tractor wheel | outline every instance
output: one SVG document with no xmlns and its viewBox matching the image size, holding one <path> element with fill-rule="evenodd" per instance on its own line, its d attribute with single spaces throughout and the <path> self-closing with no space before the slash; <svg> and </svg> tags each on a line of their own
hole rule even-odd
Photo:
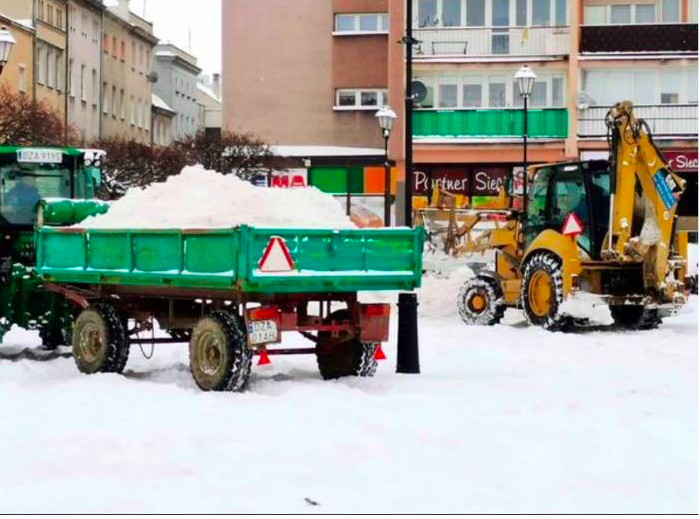
<svg viewBox="0 0 700 519">
<path fill-rule="evenodd" d="M 378 364 L 375 355 L 377 344 L 373 343 L 363 343 L 359 339 L 346 336 L 332 337 L 331 332 L 319 332 L 316 350 L 317 360 L 320 372 L 324 380 L 331 380 L 350 376 L 371 377 L 375 375 Z M 326 322 L 345 320 L 349 320 L 350 316 L 349 311 L 341 310 L 330 315 Z"/>
<path fill-rule="evenodd" d="M 501 287 L 494 279 L 487 277 L 481 276 L 470 279 L 466 282 L 461 289 L 458 296 L 458 306 L 459 314 L 463 321 L 468 325 L 492 326 L 499 323 L 504 315 L 506 307 L 499 303 L 502 297 Z"/>
<path fill-rule="evenodd" d="M 616 325 L 633 330 L 647 330 L 656 329 L 662 322 L 657 309 L 648 309 L 642 306 L 610 306 L 611 313 Z"/>
<path fill-rule="evenodd" d="M 525 262 L 521 293 L 521 300 L 526 318 L 530 324 L 541 326 L 550 331 L 565 331 L 572 327 L 573 319 L 560 313 L 560 307 L 563 301 L 563 278 L 561 260 L 552 253 L 543 252 L 534 254 Z"/>
<path fill-rule="evenodd" d="M 107 373 L 121 373 L 126 365 L 129 353 L 129 344 L 122 320 L 114 308 L 106 304 L 98 304 L 80 313 L 73 326 L 72 340 L 73 356 L 79 371 L 86 374 Z"/>
<path fill-rule="evenodd" d="M 190 369 L 196 384 L 204 391 L 241 391 L 246 387 L 251 373 L 253 353 L 248 347 L 245 333 L 239 317 L 222 311 L 217 311 L 199 321 L 193 329 L 190 344 Z"/>
</svg>

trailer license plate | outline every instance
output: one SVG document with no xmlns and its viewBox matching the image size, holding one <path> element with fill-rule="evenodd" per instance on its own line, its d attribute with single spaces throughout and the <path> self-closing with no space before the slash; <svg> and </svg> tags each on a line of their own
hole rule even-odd
<svg viewBox="0 0 700 519">
<path fill-rule="evenodd" d="M 276 321 L 272 320 L 261 320 L 259 321 L 252 321 L 248 323 L 248 330 L 249 344 L 254 345 L 276 343 L 279 339 L 278 327 Z"/>
</svg>

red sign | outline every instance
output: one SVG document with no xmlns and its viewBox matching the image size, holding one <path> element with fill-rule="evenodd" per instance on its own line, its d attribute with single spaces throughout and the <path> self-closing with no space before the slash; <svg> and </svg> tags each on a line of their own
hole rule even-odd
<svg viewBox="0 0 700 519">
<path fill-rule="evenodd" d="M 581 235 L 584 230 L 584 226 L 578 216 L 574 212 L 570 212 L 567 216 L 562 227 L 562 234 L 566 236 L 572 236 Z"/>
<path fill-rule="evenodd" d="M 662 150 L 664 155 L 673 171 L 678 172 L 698 172 L 698 150 Z"/>
</svg>

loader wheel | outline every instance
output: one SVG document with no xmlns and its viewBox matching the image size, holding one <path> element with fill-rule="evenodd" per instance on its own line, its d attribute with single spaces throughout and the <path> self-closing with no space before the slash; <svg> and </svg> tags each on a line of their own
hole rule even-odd
<svg viewBox="0 0 700 519">
<path fill-rule="evenodd" d="M 251 373 L 253 353 L 248 347 L 245 333 L 239 317 L 222 311 L 217 311 L 199 321 L 193 330 L 190 345 L 190 369 L 196 384 L 204 391 L 232 391 L 237 392 L 241 391 L 246 387 Z"/>
<path fill-rule="evenodd" d="M 502 299 L 502 292 L 500 286 L 494 279 L 484 276 L 480 276 L 468 280 L 462 287 L 458 296 L 458 308 L 459 314 L 463 321 L 468 325 L 492 326 L 499 323 L 504 315 L 506 307 L 498 302 Z"/>
<path fill-rule="evenodd" d="M 649 330 L 657 328 L 662 322 L 657 309 L 648 309 L 642 306 L 610 306 L 611 313 L 616 325 L 633 330 Z"/>
<path fill-rule="evenodd" d="M 86 374 L 107 373 L 121 373 L 126 365 L 129 353 L 129 345 L 121 317 L 112 306 L 105 304 L 98 304 L 80 313 L 75 322 L 72 337 L 73 356 L 79 371 Z"/>
<path fill-rule="evenodd" d="M 347 336 L 333 337 L 330 332 L 319 332 L 316 349 L 317 361 L 320 372 L 324 380 L 332 380 L 348 376 L 371 377 L 375 375 L 378 363 L 375 357 L 377 345 L 373 343 L 363 343 L 358 339 Z M 341 310 L 330 315 L 326 322 L 334 321 L 350 320 L 350 314 L 348 310 Z"/>
<path fill-rule="evenodd" d="M 573 319 L 560 313 L 559 309 L 563 301 L 563 279 L 561 261 L 558 257 L 551 253 L 544 252 L 534 254 L 525 262 L 521 293 L 521 300 L 526 318 L 530 324 L 541 326 L 550 331 L 565 331 L 572 327 Z"/>
</svg>

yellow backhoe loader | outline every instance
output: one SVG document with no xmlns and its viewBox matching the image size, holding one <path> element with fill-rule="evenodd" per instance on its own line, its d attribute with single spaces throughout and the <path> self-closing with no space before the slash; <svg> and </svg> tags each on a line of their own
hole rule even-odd
<svg viewBox="0 0 700 519">
<path fill-rule="evenodd" d="M 608 305 L 616 324 L 633 329 L 652 329 L 686 302 L 685 283 L 688 234 L 676 230 L 678 200 L 685 189 L 685 182 L 671 170 L 654 142 L 648 124 L 634 115 L 632 102 L 623 102 L 614 106 L 606 117 L 611 160 L 558 163 L 528 168 L 527 196 L 501 193 L 505 210 L 475 211 L 471 222 L 496 216 L 503 221 L 494 229 L 471 236 L 471 227 L 466 223 L 455 234 L 468 239 L 462 245 L 463 251 L 476 252 L 496 251 L 495 270 L 479 272 L 462 287 L 458 299 L 459 314 L 468 325 L 494 325 L 502 319 L 506 308 L 521 308 L 530 323 L 554 331 L 562 331 L 584 322 L 593 306 Z"/>
</svg>

